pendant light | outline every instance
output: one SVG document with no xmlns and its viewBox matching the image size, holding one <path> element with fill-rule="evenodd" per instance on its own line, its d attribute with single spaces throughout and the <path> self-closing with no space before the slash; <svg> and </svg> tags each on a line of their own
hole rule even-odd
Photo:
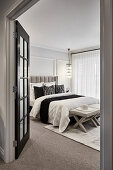
<svg viewBox="0 0 113 170">
<path fill-rule="evenodd" d="M 66 64 L 66 74 L 68 78 L 71 78 L 72 76 L 72 66 L 70 56 L 70 48 L 68 48 L 68 56 L 69 62 L 70 63 Z"/>
</svg>

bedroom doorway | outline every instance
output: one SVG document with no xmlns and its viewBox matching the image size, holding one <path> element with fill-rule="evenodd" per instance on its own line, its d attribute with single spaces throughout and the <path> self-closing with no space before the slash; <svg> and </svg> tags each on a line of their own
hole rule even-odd
<svg viewBox="0 0 113 170">
<path fill-rule="evenodd" d="M 12 20 L 15 18 L 21 14 L 19 13 L 23 13 L 23 10 L 24 9 L 24 11 L 26 11 L 28 7 L 26 8 L 24 7 L 28 5 L 24 5 L 23 4 L 23 9 L 18 7 L 18 6 L 19 5 L 15 6 L 15 11 L 16 11 L 14 14 L 14 10 L 12 15 L 12 12 L 9 12 L 11 13 L 7 15 L 9 19 L 8 18 L 7 24 L 8 22 L 7 26 L 10 22 L 12 18 Z M 103 54 L 105 51 L 103 49 L 103 43 L 104 45 L 103 39 L 102 37 L 105 37 L 102 35 L 106 34 L 102 32 L 104 31 L 102 31 L 101 37 L 102 39 L 101 39 L 102 43 L 101 50 L 103 50 L 101 53 Z M 101 79 L 104 85 L 104 77 L 105 75 L 104 74 L 106 73 L 102 72 L 103 68 L 102 70 L 103 66 L 101 69 L 101 74 L 103 74 L 102 78 Z M 103 142 L 105 138 L 103 134 L 104 134 L 104 130 L 102 129 L 101 131 L 103 139 Z M 101 1 L 101 5 L 103 8 L 104 4 L 106 8 L 106 5 L 102 2 Z M 104 99 L 104 95 L 105 95 L 103 92 L 102 97 L 102 102 Z M 103 126 L 104 124 L 104 117 L 103 115 L 102 124 Z M 107 148 L 105 151 L 104 150 L 102 147 L 102 152 L 104 153 L 106 151 L 107 153 Z M 103 160 L 105 160 L 104 156 L 102 154 L 101 153 L 102 159 Z M 101 167 L 103 167 L 104 162 L 102 161 L 101 163 Z M 107 8 L 103 9 L 102 8 L 102 13 L 101 15 L 105 12 L 103 11 Z M 103 60 L 105 60 L 106 62 L 107 58 L 106 60 L 101 58 L 101 65 Z M 104 107 L 106 106 L 107 108 L 106 104 L 105 106 L 103 106 L 102 110 L 104 113 Z M 101 83 L 102 87 L 102 92 L 104 91 L 103 87 L 104 88 L 102 84 Z M 12 126 L 10 126 L 10 129 L 12 133 Z M 105 145 L 104 145 L 102 141 L 101 143 L 104 148 Z M 12 148 L 11 144 L 8 144 L 9 147 Z M 107 159 L 110 160 L 109 157 L 109 155 L 106 159 L 107 161 Z M 20 11 L 22 12 L 17 12 L 20 10 L 18 10 L 17 9 L 22 9 Z M 12 74 L 11 72 L 9 73 L 6 74 L 8 75 Z M 103 20 L 101 24 L 103 26 Z M 108 78 L 108 82 L 112 82 L 109 80 Z M 108 18 L 109 14 L 107 17 L 107 21 L 109 17 Z M 103 30 L 103 28 L 102 26 L 101 29 L 102 30 Z M 9 28 L 8 30 L 9 26 L 7 29 L 8 32 Z M 106 147 L 110 146 L 112 145 L 107 145 L 108 146 Z M 111 150 L 109 149 L 108 149 L 109 152 Z M 8 53 L 8 56 L 10 56 L 10 55 Z M 9 37 L 8 35 L 10 34 L 7 35 L 9 39 Z M 10 57 L 9 58 L 8 62 L 10 59 Z M 29 8 L 31 6 L 30 4 Z M 17 14 L 15 15 L 14 15 L 15 13 Z M 8 80 L 7 83 L 9 83 Z M 12 87 L 13 86 L 9 87 L 12 88 Z M 111 129 L 110 132 L 112 131 Z M 107 140 L 106 143 L 107 144 Z M 105 155 L 107 155 L 106 153 Z M 9 52 L 9 49 L 8 50 Z M 106 110 L 107 112 L 107 109 Z M 106 133 L 107 135 L 107 132 Z"/>
<path fill-rule="evenodd" d="M 24 146 L 28 140 L 30 135 L 30 126 L 29 107 L 29 60 L 30 62 L 29 55 L 29 36 L 22 26 L 20 24 L 17 20 L 13 23 L 15 24 L 16 34 L 17 35 L 15 43 L 16 43 L 16 85 L 14 88 L 15 94 L 16 92 L 15 107 L 16 112 L 15 115 L 15 137 L 16 145 L 17 145 L 15 149 L 15 158 L 17 159 L 19 156 Z"/>
</svg>

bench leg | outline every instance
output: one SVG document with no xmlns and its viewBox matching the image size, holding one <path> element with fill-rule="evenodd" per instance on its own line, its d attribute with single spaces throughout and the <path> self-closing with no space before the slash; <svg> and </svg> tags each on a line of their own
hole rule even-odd
<svg viewBox="0 0 113 170">
<path fill-rule="evenodd" d="M 86 129 L 85 128 L 82 123 L 79 123 L 79 125 L 83 132 L 87 133 Z"/>
<path fill-rule="evenodd" d="M 79 126 L 82 130 L 82 131 L 86 133 L 87 132 L 85 128 L 82 123 L 84 123 L 82 122 L 86 119 L 83 117 L 80 119 L 79 120 L 77 116 L 74 116 L 75 119 L 77 123 L 74 125 L 74 128 L 77 128 Z"/>
<path fill-rule="evenodd" d="M 96 122 L 92 119 L 94 118 L 91 118 L 91 120 L 91 121 L 96 128 L 97 126 Z"/>
<path fill-rule="evenodd" d="M 93 118 L 97 125 L 100 126 L 100 124 L 95 116 L 94 118 Z"/>
</svg>

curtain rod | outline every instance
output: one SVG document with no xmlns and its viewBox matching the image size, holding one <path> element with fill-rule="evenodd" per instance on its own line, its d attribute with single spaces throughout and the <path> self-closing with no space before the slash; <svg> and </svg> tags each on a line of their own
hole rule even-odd
<svg viewBox="0 0 113 170">
<path fill-rule="evenodd" d="M 73 53 L 73 52 L 70 54 L 77 54 L 86 52 L 99 50 L 101 49 L 100 48 L 89 50 L 78 52 Z"/>
</svg>

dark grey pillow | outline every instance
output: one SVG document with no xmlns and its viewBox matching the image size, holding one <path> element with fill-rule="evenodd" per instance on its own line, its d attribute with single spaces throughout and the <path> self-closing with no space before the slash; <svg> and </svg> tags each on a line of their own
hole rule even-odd
<svg viewBox="0 0 113 170">
<path fill-rule="evenodd" d="M 36 99 L 42 96 L 44 96 L 43 85 L 42 87 L 38 87 L 34 86 L 34 90 L 35 98 Z"/>
<path fill-rule="evenodd" d="M 65 93 L 64 86 L 65 85 L 55 85 L 55 92 L 56 94 L 61 93 Z"/>
<path fill-rule="evenodd" d="M 53 85 L 51 86 L 43 86 L 44 95 L 48 95 L 55 94 L 55 86 Z"/>
</svg>

